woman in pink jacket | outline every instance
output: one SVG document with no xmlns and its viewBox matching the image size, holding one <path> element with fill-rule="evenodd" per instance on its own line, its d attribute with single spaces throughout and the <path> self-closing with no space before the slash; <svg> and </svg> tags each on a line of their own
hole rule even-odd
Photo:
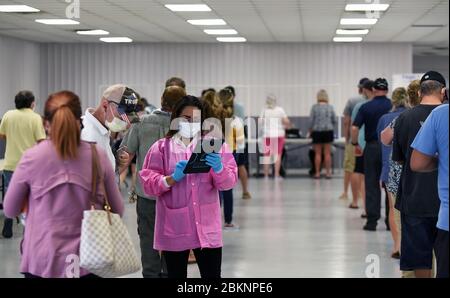
<svg viewBox="0 0 450 298">
<path fill-rule="evenodd" d="M 193 249 L 202 278 L 220 278 L 221 274 L 222 243 L 222 225 L 219 196 L 219 191 L 232 189 L 237 182 L 237 167 L 233 157 L 227 146 L 223 144 L 218 153 L 209 153 L 206 158 L 207 164 L 212 168 L 208 173 L 196 174 L 183 174 L 187 163 L 199 140 L 207 137 L 201 128 L 204 120 L 207 116 L 199 99 L 192 96 L 186 96 L 179 103 L 172 114 L 171 129 L 166 137 L 160 140 L 152 146 L 147 155 L 140 175 L 145 192 L 149 195 L 157 197 L 154 249 L 162 251 L 166 261 L 169 278 L 186 278 L 189 250 Z"/>
</svg>

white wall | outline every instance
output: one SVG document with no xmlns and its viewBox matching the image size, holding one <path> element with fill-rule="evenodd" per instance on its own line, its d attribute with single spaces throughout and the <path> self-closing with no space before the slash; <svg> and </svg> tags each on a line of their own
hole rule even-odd
<svg viewBox="0 0 450 298">
<path fill-rule="evenodd" d="M 40 83 L 39 79 L 40 75 L 40 47 L 38 44 L 7 37 L 0 36 L 0 118 L 6 111 L 15 107 L 14 102 L 14 97 L 18 91 L 25 89 L 32 90 L 37 98 L 40 94 Z"/>
<path fill-rule="evenodd" d="M 300 44 L 143 44 L 121 45 L 83 44 L 41 44 L 41 94 L 43 98 L 50 92 L 65 89 L 73 90 L 82 98 L 84 107 L 95 105 L 100 97 L 102 91 L 107 85 L 120 82 L 128 84 L 152 102 L 158 105 L 164 82 L 168 77 L 176 75 L 184 78 L 188 85 L 188 93 L 199 94 L 202 89 L 209 87 L 220 88 L 230 84 L 237 87 L 238 99 L 246 105 L 248 115 L 258 115 L 267 93 L 274 93 L 289 115 L 309 115 L 310 106 L 315 102 L 315 95 L 318 89 L 323 88 L 327 89 L 338 113 L 341 114 L 348 97 L 355 95 L 357 82 L 363 75 L 372 78 L 383 76 L 390 81 L 394 73 L 410 73 L 412 69 L 412 48 L 410 44 L 396 43 L 333 44 L 329 43 Z"/>
</svg>

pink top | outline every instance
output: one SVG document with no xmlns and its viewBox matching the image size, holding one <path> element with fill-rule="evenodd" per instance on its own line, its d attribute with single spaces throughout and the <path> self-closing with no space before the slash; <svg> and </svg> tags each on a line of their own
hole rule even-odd
<svg viewBox="0 0 450 298">
<path fill-rule="evenodd" d="M 154 249 L 165 251 L 180 251 L 198 248 L 217 248 L 223 246 L 222 237 L 222 225 L 220 204 L 218 191 L 233 189 L 237 181 L 237 167 L 234 159 L 226 144 L 223 145 L 220 152 L 223 164 L 223 170 L 217 174 L 211 169 L 209 173 L 199 174 L 187 174 L 182 180 L 171 187 L 167 187 L 163 180 L 165 176 L 170 176 L 173 172 L 178 161 L 189 159 L 195 147 L 196 141 L 186 147 L 176 136 L 170 139 L 165 138 L 158 141 L 150 149 L 145 159 L 143 169 L 139 172 L 144 190 L 148 195 L 157 197 Z"/>
<path fill-rule="evenodd" d="M 79 249 L 83 211 L 90 209 L 92 167 L 91 148 L 89 143 L 81 142 L 76 160 L 64 161 L 57 157 L 57 153 L 51 141 L 45 140 L 26 151 L 23 155 L 14 173 L 5 197 L 4 206 L 4 212 L 7 217 L 13 218 L 19 215 L 28 200 L 28 207 L 24 237 L 21 247 L 22 257 L 21 261 L 20 272 L 33 274 L 42 277 L 66 277 L 66 269 L 74 267 L 74 263 L 66 262 L 66 258 L 72 254 L 79 256 Z M 110 162 L 105 152 L 97 146 L 106 191 L 113 212 L 122 215 L 124 208 L 122 197 L 115 182 L 115 176 Z M 99 203 L 105 201 L 98 190 L 97 197 Z M 88 274 L 87 270 L 81 269 L 80 276 Z M 98 204 L 95 209 L 101 209 L 103 204 Z"/>
</svg>

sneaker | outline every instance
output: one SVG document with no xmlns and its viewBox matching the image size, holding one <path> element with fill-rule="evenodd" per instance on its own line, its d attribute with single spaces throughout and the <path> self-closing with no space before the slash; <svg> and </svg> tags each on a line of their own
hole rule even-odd
<svg viewBox="0 0 450 298">
<path fill-rule="evenodd" d="M 275 176 L 274 180 L 275 178 L 275 181 L 281 181 L 285 179 L 281 176 Z"/>
<path fill-rule="evenodd" d="M 5 218 L 4 223 L 3 229 L 2 232 L 3 237 L 9 239 L 7 238 L 12 238 L 13 234 L 12 227 L 13 229 L 13 219 L 7 218 Z"/>
<path fill-rule="evenodd" d="M 248 192 L 244 192 L 242 196 L 242 199 L 245 199 L 243 200 L 247 199 L 251 199 L 252 198 L 250 193 Z"/>
</svg>

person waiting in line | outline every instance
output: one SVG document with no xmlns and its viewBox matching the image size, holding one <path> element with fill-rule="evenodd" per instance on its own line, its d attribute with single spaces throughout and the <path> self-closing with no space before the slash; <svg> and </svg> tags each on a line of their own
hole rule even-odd
<svg viewBox="0 0 450 298">
<path fill-rule="evenodd" d="M 238 168 L 241 166 L 245 166 L 243 159 L 243 152 L 245 148 L 245 139 L 244 128 L 242 120 L 234 115 L 234 105 L 233 103 L 234 97 L 230 89 L 221 89 L 218 96 L 222 104 L 223 109 L 221 122 L 222 124 L 222 131 L 223 137 L 232 152 Z M 221 190 L 220 195 L 222 199 L 224 208 L 225 229 L 230 229 L 237 228 L 237 226 L 233 224 L 233 189 L 222 191 Z"/>
<path fill-rule="evenodd" d="M 317 94 L 317 103 L 311 108 L 310 117 L 310 126 L 309 131 L 312 141 L 315 154 L 315 166 L 316 172 L 314 176 L 315 179 L 320 179 L 320 176 L 322 161 L 325 165 L 327 179 L 331 179 L 331 170 L 332 164 L 331 155 L 331 147 L 334 140 L 334 129 L 337 121 L 335 111 L 333 106 L 329 104 L 329 98 L 327 92 L 322 89 Z M 322 160 L 322 155 L 324 156 L 324 160 Z"/>
<path fill-rule="evenodd" d="M 235 153 L 235 157 L 237 158 L 239 178 L 241 183 L 242 189 L 242 199 L 251 199 L 251 195 L 248 188 L 248 170 L 247 172 L 248 164 L 248 144 L 247 146 L 245 139 L 243 140 L 243 144 L 244 148 L 239 152 Z M 243 123 L 244 127 L 244 137 L 245 138 L 247 137 L 246 129 L 247 129 L 245 121 L 246 117 L 244 106 L 236 100 L 236 92 L 234 86 L 228 86 L 223 89 L 228 89 L 232 93 L 233 99 L 233 115 Z"/>
<path fill-rule="evenodd" d="M 440 206 L 437 225 L 437 233 L 436 240 L 434 244 L 434 250 L 436 257 L 437 269 L 436 278 L 449 278 L 449 211 L 448 207 L 449 187 L 449 106 L 447 103 L 434 110 L 427 119 L 416 137 L 412 145 L 413 151 L 410 166 L 413 171 L 424 172 L 432 171 L 438 167 L 438 189 L 440 201 Z"/>
<path fill-rule="evenodd" d="M 376 231 L 377 223 L 381 216 L 381 191 L 379 179 L 380 179 L 382 165 L 381 154 L 381 145 L 376 131 L 379 119 L 391 110 L 392 106 L 390 99 L 386 97 L 388 90 L 388 83 L 386 79 L 382 78 L 378 78 L 374 82 L 373 88 L 375 97 L 371 100 L 361 106 L 353 123 L 352 130 L 352 143 L 355 147 L 355 153 L 362 152 L 358 142 L 358 136 L 360 128 L 364 125 L 366 145 L 364 151 L 364 172 L 366 201 L 365 199 L 367 217 L 367 221 L 363 229 L 369 231 Z M 387 229 L 389 229 L 389 223 L 387 217 L 386 222 Z"/>
<path fill-rule="evenodd" d="M 388 179 L 387 188 L 389 194 L 392 199 L 392 203 L 394 207 L 394 219 L 399 241 L 399 245 L 401 246 L 401 223 L 400 212 L 395 207 L 398 194 L 399 187 L 401 174 L 403 165 L 402 164 L 392 160 L 392 153 L 389 159 L 389 175 Z M 407 107 L 412 108 L 416 106 L 420 103 L 420 99 L 418 94 L 420 87 L 420 80 L 414 80 L 408 85 L 407 90 Z M 396 118 L 381 132 L 381 142 L 386 146 L 392 146 L 392 141 L 394 137 L 394 129 Z M 402 277 L 407 278 L 414 278 L 414 271 L 402 271 Z"/>
<path fill-rule="evenodd" d="M 277 104 L 277 98 L 273 95 L 268 95 L 266 99 L 266 105 L 261 114 L 259 120 L 259 127 L 261 127 L 263 143 L 263 153 L 265 157 L 270 159 L 270 163 L 266 160 L 264 164 L 264 176 L 267 180 L 269 176 L 269 167 L 273 160 L 275 164 L 273 176 L 274 176 L 276 180 L 282 180 L 280 173 L 282 159 L 282 155 L 285 141 L 285 130 L 291 127 L 291 123 L 286 113 L 282 107 Z"/>
<path fill-rule="evenodd" d="M 185 91 L 186 89 L 186 83 L 182 78 L 178 77 L 171 77 L 166 81 L 165 86 L 166 88 L 172 86 L 177 86 L 183 88 Z"/>
<path fill-rule="evenodd" d="M 421 79 L 419 94 L 421 101 L 419 105 L 403 113 L 397 118 L 394 129 L 395 133 L 393 143 L 392 160 L 403 163 L 403 168 L 401 176 L 400 192 L 396 201 L 396 207 L 401 213 L 401 227 L 402 231 L 400 261 L 400 270 L 405 271 L 414 270 L 416 278 L 427 278 L 432 277 L 433 247 L 436 237 L 437 230 L 436 226 L 439 212 L 438 175 L 437 170 L 426 173 L 413 172 L 410 165 L 412 150 L 411 146 L 423 123 L 434 109 L 441 105 L 444 97 L 441 91 L 445 88 L 446 82 L 442 75 L 433 71 L 429 71 Z"/>
<path fill-rule="evenodd" d="M 388 198 L 388 205 L 385 207 L 389 209 L 389 224 L 394 244 L 394 248 L 391 257 L 396 259 L 400 259 L 400 240 L 398 232 L 398 228 L 395 221 L 394 210 L 395 211 L 392 193 L 389 192 L 387 186 L 389 178 L 390 160 L 392 149 L 392 147 L 384 145 L 382 142 L 382 170 L 380 180 Z M 391 111 L 380 118 L 377 129 L 377 132 L 380 139 L 382 141 L 381 133 L 393 121 L 402 113 L 406 110 L 407 100 L 407 92 L 405 88 L 399 87 L 394 90 L 392 96 L 392 103 L 393 107 Z"/>
<path fill-rule="evenodd" d="M 135 113 L 138 102 L 138 98 L 134 90 L 122 84 L 117 84 L 108 87 L 104 92 L 97 108 L 88 108 L 82 118 L 83 128 L 81 132 L 81 139 L 90 142 L 95 142 L 107 152 L 111 164 L 114 170 L 116 170 L 116 162 L 118 167 L 129 162 L 129 155 L 124 151 L 122 151 L 117 162 L 111 147 L 111 133 L 117 133 L 125 131 L 131 124 L 128 120 L 127 114 L 131 114 Z"/>
<path fill-rule="evenodd" d="M 365 211 L 365 194 L 364 171 L 364 156 L 363 154 L 366 143 L 365 144 L 364 124 L 359 131 L 358 138 L 359 150 L 353 146 L 355 150 L 354 154 L 355 156 L 355 166 L 354 171 L 351 177 L 352 195 L 353 199 L 351 204 L 350 204 L 349 208 L 354 209 L 358 209 L 358 198 L 361 196 L 363 213 L 361 214 L 361 218 L 367 218 L 367 215 Z M 362 92 L 365 101 L 358 103 L 354 108 L 352 112 L 351 121 L 352 125 L 362 105 L 368 101 L 373 99 L 373 86 L 374 82 L 372 80 L 368 80 L 363 83 Z"/>
<path fill-rule="evenodd" d="M 353 194 L 354 192 L 355 194 L 356 186 L 351 178 L 354 172 L 356 158 L 354 154 L 354 148 L 350 141 L 351 127 L 352 122 L 351 119 L 353 110 L 356 105 L 366 100 L 363 95 L 363 86 L 365 82 L 369 80 L 368 78 L 363 78 L 359 81 L 358 88 L 358 96 L 350 98 L 347 102 L 344 111 L 343 131 L 345 140 L 344 165 L 344 191 L 338 198 L 343 200 L 348 201 L 348 189 L 351 184 Z M 355 198 L 352 199 L 355 201 Z"/>
<path fill-rule="evenodd" d="M 63 91 L 50 95 L 45 105 L 45 123 L 50 139 L 41 142 L 24 153 L 15 171 L 5 198 L 4 212 L 8 217 L 15 217 L 27 206 L 27 218 L 25 232 L 21 249 L 22 254 L 20 270 L 27 278 L 41 277 L 46 278 L 57 278 L 72 277 L 67 274 L 73 273 L 72 264 L 67 262 L 67 257 L 71 255 L 79 255 L 81 225 L 84 211 L 91 209 L 92 189 L 92 168 L 93 146 L 97 148 L 99 162 L 101 166 L 99 173 L 103 179 L 105 194 L 101 190 L 100 184 L 102 179 L 98 179 L 96 209 L 103 209 L 104 196 L 107 195 L 113 213 L 123 215 L 124 207 L 122 198 L 115 180 L 115 174 L 107 155 L 100 146 L 82 141 L 80 137 L 81 123 L 81 107 L 79 97 L 70 91 Z M 81 267 L 79 274 L 83 278 L 96 277 Z"/>
<path fill-rule="evenodd" d="M 122 141 L 121 146 L 125 146 L 130 158 L 137 157 L 137 171 L 139 172 L 143 167 L 145 158 L 151 146 L 166 135 L 170 128 L 170 119 L 172 111 L 177 104 L 186 93 L 183 88 L 176 86 L 170 86 L 165 89 L 162 95 L 161 102 L 161 108 L 156 110 L 150 115 L 144 115 L 138 123 L 132 125 L 129 131 Z M 156 197 L 146 195 L 139 179 L 136 184 L 137 204 L 136 208 L 137 214 L 138 235 L 139 235 L 141 251 L 142 273 L 144 278 L 155 278 L 167 276 L 167 271 L 165 264 L 158 251 L 153 249 L 156 209 Z M 122 171 L 127 168 L 126 164 L 119 170 Z"/>
<path fill-rule="evenodd" d="M 46 134 L 44 128 L 41 116 L 33 111 L 35 107 L 35 97 L 31 91 L 20 91 L 15 97 L 15 105 L 16 109 L 6 112 L 1 120 L 0 127 L 0 138 L 6 139 L 6 148 L 3 175 L 4 191 L 7 191 L 14 172 L 20 160 L 22 155 L 25 151 L 46 138 Z M 3 225 L 2 234 L 4 238 L 11 238 L 13 235 L 13 219 L 6 217 Z"/>
<path fill-rule="evenodd" d="M 223 244 L 219 197 L 218 191 L 232 189 L 237 181 L 237 167 L 233 157 L 225 142 L 222 146 L 219 153 L 207 153 L 206 162 L 211 168 L 208 173 L 196 174 L 185 174 L 184 170 L 192 153 L 201 139 L 208 138 L 207 131 L 202 131 L 204 120 L 209 118 L 200 100 L 192 96 L 186 96 L 176 106 L 171 117 L 171 129 L 165 138 L 158 141 L 152 146 L 145 159 L 143 169 L 139 172 L 144 190 L 149 196 L 156 196 L 157 200 L 154 249 L 161 251 L 166 261 L 169 278 L 186 278 L 189 251 L 193 249 L 202 278 L 221 278 L 222 249 Z"/>
</svg>

